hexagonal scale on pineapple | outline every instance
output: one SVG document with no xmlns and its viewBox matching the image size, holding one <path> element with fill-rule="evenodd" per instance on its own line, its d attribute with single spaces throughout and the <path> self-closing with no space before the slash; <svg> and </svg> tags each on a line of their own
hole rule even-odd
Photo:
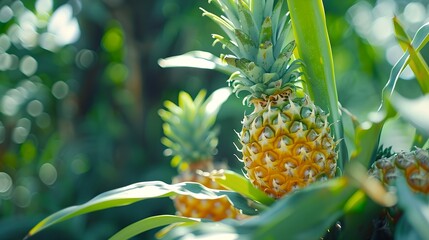
<svg viewBox="0 0 429 240">
<path fill-rule="evenodd" d="M 278 137 L 277 144 L 277 148 L 279 149 L 283 149 L 285 152 L 287 149 L 287 147 L 285 146 L 289 146 L 293 144 L 293 142 L 292 138 L 289 137 L 285 135 Z"/>
</svg>

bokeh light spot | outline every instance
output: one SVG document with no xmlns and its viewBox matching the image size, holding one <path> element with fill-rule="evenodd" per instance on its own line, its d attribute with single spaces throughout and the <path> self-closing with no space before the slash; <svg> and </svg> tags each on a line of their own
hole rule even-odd
<svg viewBox="0 0 429 240">
<path fill-rule="evenodd" d="M 77 41 L 80 36 L 80 32 L 79 25 L 76 18 L 73 17 L 73 7 L 69 4 L 64 4 L 55 10 L 48 24 L 48 32 L 52 33 L 55 37 L 55 41 L 58 46 L 63 46 Z"/>
<path fill-rule="evenodd" d="M 424 20 L 426 16 L 426 10 L 425 6 L 421 3 L 419 2 L 410 2 L 405 8 L 403 13 L 406 20 L 412 23 L 417 23 L 423 21 L 425 21 Z"/>
<path fill-rule="evenodd" d="M 8 36 L 4 34 L 1 34 L 0 37 L 0 53 L 2 52 L 6 52 L 8 50 L 11 45 L 11 44 L 10 40 Z"/>
<path fill-rule="evenodd" d="M 58 81 L 52 86 L 52 90 L 51 91 L 54 97 L 58 99 L 62 99 L 67 96 L 69 89 L 68 85 L 63 81 Z"/>
<path fill-rule="evenodd" d="M 27 76 L 30 76 L 34 74 L 37 70 L 38 65 L 36 60 L 33 57 L 29 56 L 25 56 L 21 59 L 20 66 L 20 71 Z"/>
<path fill-rule="evenodd" d="M 28 112 L 30 116 L 35 117 L 39 116 L 43 111 L 43 104 L 38 100 L 34 100 L 30 102 L 29 102 L 27 106 L 27 112 Z"/>
<path fill-rule="evenodd" d="M 24 142 L 27 138 L 29 133 L 30 133 L 31 127 L 31 122 L 29 119 L 25 118 L 22 118 L 18 120 L 17 124 L 12 133 L 12 139 L 15 143 L 20 144 Z"/>
<path fill-rule="evenodd" d="M 46 163 L 42 165 L 39 170 L 39 176 L 42 182 L 47 185 L 51 185 L 54 184 L 57 179 L 57 171 L 55 167 L 51 164 L 50 163 Z"/>
<path fill-rule="evenodd" d="M 54 52 L 58 49 L 58 47 L 55 41 L 55 35 L 51 33 L 42 33 L 39 38 L 40 46 L 41 47 L 49 51 Z"/>
<path fill-rule="evenodd" d="M 8 53 L 0 53 L 0 71 L 5 71 L 10 69 L 12 65 L 12 61 L 13 61 L 11 57 Z"/>
<path fill-rule="evenodd" d="M 12 180 L 10 176 L 6 173 L 4 172 L 0 172 L 0 193 L 6 193 L 12 186 Z"/>
<path fill-rule="evenodd" d="M 394 66 L 399 59 L 400 59 L 404 52 L 403 52 L 402 48 L 398 45 L 394 45 L 390 47 L 386 50 L 386 56 L 385 56 L 387 61 L 388 61 L 390 65 Z"/>
<path fill-rule="evenodd" d="M 73 159 L 73 161 L 71 163 L 71 168 L 72 172 L 78 175 L 82 174 L 86 172 L 90 169 L 90 165 L 88 160 L 83 156 L 78 156 L 77 158 Z"/>
<path fill-rule="evenodd" d="M 43 113 L 38 116 L 37 115 L 36 122 L 37 126 L 43 129 L 49 127 L 51 123 L 51 119 L 48 113 Z"/>
<path fill-rule="evenodd" d="M 86 69 L 89 68 L 94 61 L 96 56 L 94 52 L 90 50 L 86 49 L 83 49 L 77 53 L 76 58 L 76 63 L 78 67 L 82 69 Z"/>
<path fill-rule="evenodd" d="M 2 98 L 1 105 L 1 109 L 2 113 L 8 116 L 12 116 L 16 114 L 18 111 L 18 103 L 19 105 L 18 99 L 13 97 L 14 96 L 6 95 Z"/>
<path fill-rule="evenodd" d="M 124 82 L 124 81 L 128 75 L 128 69 L 124 64 L 118 63 L 112 63 L 110 64 L 109 64 L 106 71 L 107 71 L 107 74 L 112 81 L 112 82 L 116 84 L 120 84 Z"/>
<path fill-rule="evenodd" d="M 391 17 L 379 17 L 381 18 L 377 18 L 373 23 L 371 29 L 373 38 L 369 39 L 373 45 L 381 45 L 385 44 L 389 37 L 393 37 L 394 30 L 391 21 Z"/>
<path fill-rule="evenodd" d="M 31 201 L 31 193 L 29 189 L 23 186 L 19 186 L 15 188 L 12 195 L 13 202 L 19 207 L 24 208 L 30 205 Z"/>
<path fill-rule="evenodd" d="M 9 21 L 13 16 L 13 12 L 11 8 L 10 7 L 6 5 L 7 6 L 3 6 L 0 10 L 0 22 L 5 23 Z"/>
<path fill-rule="evenodd" d="M 51 0 L 37 0 L 35 4 L 36 11 L 40 14 L 49 14 L 52 10 L 53 5 L 53 1 Z"/>
<path fill-rule="evenodd" d="M 121 49 L 123 45 L 123 38 L 122 33 L 120 29 L 115 27 L 116 28 L 113 28 L 109 29 L 103 37 L 102 42 L 103 47 L 109 52 L 113 52 Z"/>
</svg>

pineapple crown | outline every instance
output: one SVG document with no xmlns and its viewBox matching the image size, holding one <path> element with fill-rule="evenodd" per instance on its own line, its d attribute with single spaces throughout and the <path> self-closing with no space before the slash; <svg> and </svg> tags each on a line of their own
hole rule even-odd
<svg viewBox="0 0 429 240">
<path fill-rule="evenodd" d="M 183 170 L 187 168 L 188 164 L 212 159 L 217 149 L 218 139 L 217 137 L 219 129 L 214 126 L 219 108 L 229 95 L 231 91 L 227 88 L 223 88 L 216 91 L 206 99 L 206 90 L 201 90 L 194 99 L 187 93 L 181 90 L 178 99 L 178 105 L 170 101 L 165 101 L 164 105 L 166 109 L 160 109 L 158 112 L 162 120 L 164 121 L 163 126 L 164 137 L 160 140 L 167 148 L 165 152 L 165 156 L 173 156 L 170 164 L 174 167 L 178 167 Z"/>
<path fill-rule="evenodd" d="M 209 0 L 209 2 L 214 2 L 224 15 L 218 16 L 201 8 L 203 12 L 203 16 L 208 16 L 222 28 L 226 35 L 226 37 L 216 34 L 212 35 L 215 40 L 213 44 L 220 43 L 234 55 L 223 55 L 222 58 L 235 71 L 230 77 L 228 81 L 236 95 L 243 91 L 248 91 L 243 101 L 248 103 L 253 99 L 265 99 L 267 96 L 282 92 L 286 88 L 291 86 L 303 74 L 297 70 L 304 64 L 299 60 L 292 60 L 295 43 L 292 39 L 290 19 L 287 11 L 284 6 L 284 0 L 278 0 L 276 4 L 274 0 L 261 0 L 257 1 L 251 0 Z"/>
</svg>

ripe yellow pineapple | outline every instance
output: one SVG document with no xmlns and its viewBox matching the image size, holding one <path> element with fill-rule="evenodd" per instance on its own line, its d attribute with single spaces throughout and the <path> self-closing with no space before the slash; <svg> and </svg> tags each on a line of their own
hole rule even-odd
<svg viewBox="0 0 429 240">
<path fill-rule="evenodd" d="M 197 182 L 207 187 L 214 189 L 223 189 L 218 184 L 202 173 L 202 171 L 209 172 L 214 170 L 213 157 L 216 151 L 217 143 L 217 132 L 214 126 L 218 109 L 222 100 L 218 99 L 218 106 L 208 104 L 213 100 L 213 95 L 205 101 L 206 92 L 202 89 L 193 101 L 189 94 L 183 91 L 179 93 L 179 101 L 178 106 L 169 101 L 164 102 L 167 110 L 163 109 L 159 110 L 159 114 L 164 122 L 163 129 L 165 135 L 162 139 L 162 143 L 167 147 L 167 155 L 173 156 L 172 163 L 173 167 L 178 167 L 180 174 L 173 178 L 173 183 L 186 182 Z M 227 218 L 236 218 L 240 215 L 239 211 L 232 206 L 226 197 L 213 200 L 203 200 L 183 195 L 179 195 L 173 198 L 178 215 L 189 217 L 204 218 L 218 221 Z"/>
<path fill-rule="evenodd" d="M 416 192 L 427 194 L 429 193 L 429 151 L 419 148 L 417 148 L 410 152 L 402 152 L 391 155 L 392 156 L 383 157 L 374 162 L 369 171 L 370 175 L 378 179 L 387 187 L 392 185 L 399 174 L 402 174 L 405 178 L 410 189 Z"/>
<path fill-rule="evenodd" d="M 327 121 L 327 114 L 320 108 L 314 105 L 311 99 L 299 89 L 298 83 L 302 72 L 297 71 L 304 65 L 298 60 L 293 60 L 293 52 L 296 45 L 292 39 L 291 28 L 287 11 L 285 1 L 259 1 L 243 0 L 237 1 L 217 0 L 212 2 L 222 11 L 222 16 L 218 16 L 205 10 L 203 14 L 216 22 L 226 32 L 226 37 L 214 34 L 215 43 L 219 42 L 233 54 L 222 56 L 228 66 L 236 71 L 228 80 L 236 94 L 246 92 L 243 102 L 254 105 L 254 111 L 244 117 L 240 136 L 242 159 L 248 177 L 254 185 L 274 198 L 279 198 L 296 189 L 304 187 L 317 180 L 335 177 L 337 156 L 336 149 L 336 143 L 330 133 L 330 125 Z"/>
</svg>

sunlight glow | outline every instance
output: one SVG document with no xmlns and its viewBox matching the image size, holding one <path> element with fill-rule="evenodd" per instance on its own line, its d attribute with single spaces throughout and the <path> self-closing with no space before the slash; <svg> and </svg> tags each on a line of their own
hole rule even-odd
<svg viewBox="0 0 429 240">
<path fill-rule="evenodd" d="M 57 45 L 61 46 L 73 43 L 79 39 L 80 35 L 80 31 L 77 19 L 73 17 L 73 9 L 70 4 L 66 4 L 59 7 L 53 14 L 49 22 L 48 27 L 48 31 L 56 36 L 55 41 Z"/>
</svg>

